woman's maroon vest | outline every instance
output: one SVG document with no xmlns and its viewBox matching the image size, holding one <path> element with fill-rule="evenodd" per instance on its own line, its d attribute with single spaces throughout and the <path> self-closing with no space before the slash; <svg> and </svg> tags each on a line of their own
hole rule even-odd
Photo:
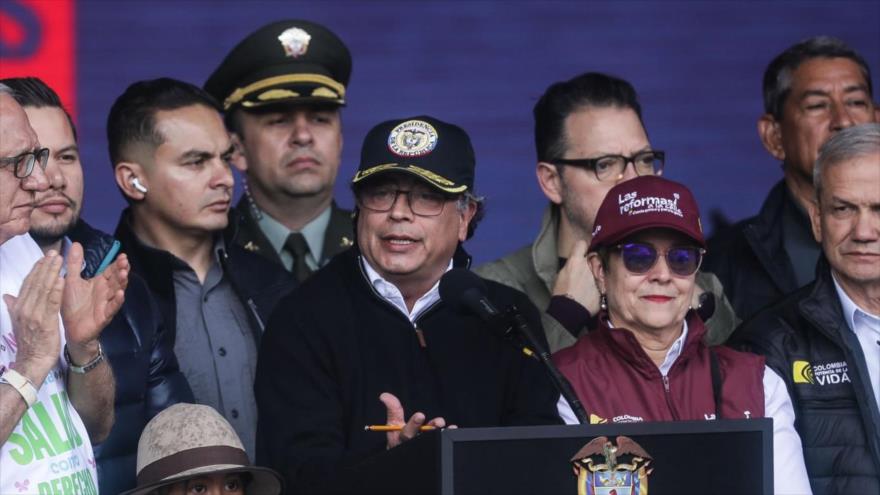
<svg viewBox="0 0 880 495">
<path fill-rule="evenodd" d="M 597 328 L 582 337 L 573 345 L 554 354 L 553 360 L 572 385 L 589 416 L 591 423 L 657 421 L 757 418 L 764 416 L 764 392 L 763 388 L 764 358 L 722 347 L 709 348 L 704 342 L 705 326 L 693 310 L 688 315 L 688 332 L 682 352 L 671 368 L 666 378 L 662 376 L 656 364 L 646 355 L 630 330 L 609 327 L 606 313 L 599 315 Z M 710 352 L 714 353 L 720 374 L 721 412 L 717 414 L 713 389 Z"/>
</svg>

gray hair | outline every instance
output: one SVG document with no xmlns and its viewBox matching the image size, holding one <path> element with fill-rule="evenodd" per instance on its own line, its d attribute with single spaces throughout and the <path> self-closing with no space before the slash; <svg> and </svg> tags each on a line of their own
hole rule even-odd
<svg viewBox="0 0 880 495">
<path fill-rule="evenodd" d="M 0 94 L 6 94 L 14 97 L 14 93 L 12 89 L 4 83 L 0 83 Z"/>
<path fill-rule="evenodd" d="M 822 176 L 824 171 L 832 166 L 860 157 L 880 153 L 880 124 L 874 123 L 868 123 L 847 128 L 833 135 L 820 149 L 813 171 L 813 183 L 818 199 L 820 195 Z"/>
<path fill-rule="evenodd" d="M 467 210 L 470 203 L 476 204 L 476 212 L 469 225 L 466 238 L 470 239 L 475 232 L 477 226 L 483 218 L 485 214 L 485 197 L 474 195 L 471 191 L 466 191 L 460 195 L 456 202 L 457 207 L 460 212 L 463 212 Z"/>
</svg>

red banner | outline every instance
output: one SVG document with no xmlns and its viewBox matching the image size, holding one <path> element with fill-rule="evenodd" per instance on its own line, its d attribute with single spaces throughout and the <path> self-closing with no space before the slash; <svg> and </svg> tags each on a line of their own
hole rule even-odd
<svg viewBox="0 0 880 495">
<path fill-rule="evenodd" d="M 32 76 L 40 78 L 56 91 L 71 114 L 76 118 L 76 68 L 75 0 L 3 0 L 0 4 L 0 78 Z"/>
</svg>

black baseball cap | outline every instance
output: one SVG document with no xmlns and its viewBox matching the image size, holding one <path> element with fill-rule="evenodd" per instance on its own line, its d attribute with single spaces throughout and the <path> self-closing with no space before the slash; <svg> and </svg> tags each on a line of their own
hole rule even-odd
<svg viewBox="0 0 880 495">
<path fill-rule="evenodd" d="M 239 105 L 245 109 L 280 103 L 327 103 L 335 105 L 344 105 L 346 88 L 350 78 L 352 62 L 348 48 L 337 35 L 322 25 L 304 20 L 284 20 L 265 25 L 252 33 L 235 46 L 204 84 L 204 89 L 222 103 L 225 112 Z"/>
<path fill-rule="evenodd" d="M 385 121 L 372 128 L 364 139 L 359 168 L 352 181 L 353 186 L 375 175 L 391 172 L 409 173 L 416 176 L 435 188 L 446 193 L 457 194 L 473 190 L 475 163 L 474 151 L 469 137 L 462 128 L 429 116 L 422 116 Z"/>
</svg>

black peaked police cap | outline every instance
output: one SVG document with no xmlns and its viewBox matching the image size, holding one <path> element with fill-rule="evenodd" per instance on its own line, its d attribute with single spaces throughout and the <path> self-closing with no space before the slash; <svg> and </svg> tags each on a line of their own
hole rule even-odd
<svg viewBox="0 0 880 495">
<path fill-rule="evenodd" d="M 352 181 L 353 186 L 371 177 L 388 172 L 409 173 L 421 179 L 438 190 L 452 194 L 457 194 L 473 190 L 475 163 L 474 151 L 469 137 L 462 128 L 429 116 L 419 116 L 385 121 L 372 128 L 364 139 L 359 168 Z"/>
<path fill-rule="evenodd" d="M 345 105 L 345 94 L 351 72 L 352 62 L 349 50 L 339 37 L 324 26 L 304 20 L 284 20 L 265 25 L 249 35 L 236 45 L 205 83 L 204 89 L 222 103 L 225 112 L 239 105 L 245 109 L 280 103 L 327 103 L 337 105 Z"/>
</svg>

